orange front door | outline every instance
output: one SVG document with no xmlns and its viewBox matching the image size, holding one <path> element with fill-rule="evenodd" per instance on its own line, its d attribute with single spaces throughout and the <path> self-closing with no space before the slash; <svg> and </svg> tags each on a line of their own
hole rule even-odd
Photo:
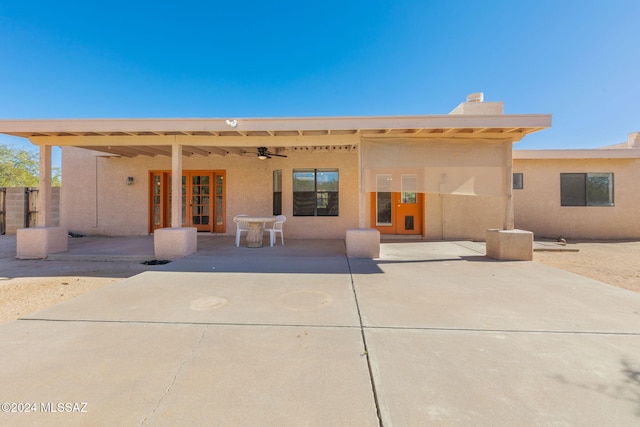
<svg viewBox="0 0 640 427">
<path fill-rule="evenodd" d="M 418 235 L 423 234 L 423 210 L 424 198 L 423 194 L 415 191 L 415 175 L 403 175 L 401 179 L 402 187 L 400 192 L 394 191 L 388 184 L 391 180 L 390 175 L 378 175 L 378 192 L 371 193 L 371 208 L 372 213 L 371 224 L 383 234 L 395 234 Z"/>
</svg>

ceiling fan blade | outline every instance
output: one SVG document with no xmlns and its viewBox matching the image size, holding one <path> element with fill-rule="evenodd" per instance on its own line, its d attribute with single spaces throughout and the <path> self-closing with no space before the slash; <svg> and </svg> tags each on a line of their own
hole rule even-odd
<svg viewBox="0 0 640 427">
<path fill-rule="evenodd" d="M 278 154 L 268 153 L 272 156 L 285 157 L 289 157 L 286 155 Z"/>
</svg>

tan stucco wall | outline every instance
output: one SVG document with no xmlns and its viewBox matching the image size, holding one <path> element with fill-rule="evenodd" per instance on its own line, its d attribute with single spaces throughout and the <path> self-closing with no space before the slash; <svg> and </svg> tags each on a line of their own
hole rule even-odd
<svg viewBox="0 0 640 427">
<path fill-rule="evenodd" d="M 272 171 L 282 169 L 283 214 L 287 216 L 285 227 L 285 238 L 344 238 L 346 229 L 362 226 L 370 227 L 371 210 L 369 192 L 360 181 L 358 150 L 349 151 L 343 150 L 330 152 L 291 147 L 286 152 L 288 158 L 273 157 L 267 160 L 260 160 L 252 156 L 183 156 L 183 170 L 226 170 L 226 234 L 233 235 L 236 229 L 232 219 L 235 214 L 272 215 Z M 427 141 L 422 149 L 420 159 L 412 158 L 422 164 L 423 189 L 440 189 L 444 194 L 426 193 L 424 210 L 425 218 L 424 237 L 428 239 L 465 239 L 484 240 L 487 229 L 504 227 L 506 214 L 505 197 L 500 196 L 505 187 L 506 165 L 511 159 L 510 142 L 472 142 L 452 141 L 448 147 L 446 142 Z M 62 169 L 64 186 L 62 191 L 61 224 L 74 232 L 105 235 L 143 235 L 148 233 L 149 170 L 171 170 L 171 158 L 166 156 L 111 157 L 84 149 L 64 147 Z M 293 169 L 338 168 L 340 173 L 339 217 L 292 217 L 292 173 Z M 389 165 L 399 173 L 403 171 L 403 163 Z M 449 194 L 460 191 L 485 193 L 478 195 Z M 134 184 L 127 187 L 126 182 L 128 176 L 134 177 Z M 363 198 L 359 198 L 359 188 L 364 188 Z M 482 166 L 479 170 L 472 167 L 473 162 Z M 443 172 L 448 178 L 441 182 Z M 498 173 L 486 174 L 487 169 Z M 359 213 L 361 199 L 363 212 Z M 471 148 L 474 155 L 467 154 Z M 460 174 L 461 181 L 455 179 Z"/>
<path fill-rule="evenodd" d="M 634 159 L 514 159 L 514 173 L 523 173 L 524 190 L 514 190 L 514 208 L 516 228 L 533 231 L 536 237 L 596 239 L 625 239 L 640 238 L 640 222 L 637 217 L 637 213 L 640 209 L 640 197 L 638 197 L 638 186 L 640 182 L 640 160 Z M 583 207 L 560 207 L 560 173 L 614 173 L 614 207 L 587 206 Z"/>
<path fill-rule="evenodd" d="M 512 142 L 503 140 L 495 141 L 476 139 L 420 139 L 367 139 L 363 164 L 365 191 L 375 191 L 376 174 L 390 174 L 394 185 L 393 191 L 400 191 L 401 175 L 405 173 L 418 174 L 418 191 L 425 193 L 425 215 L 423 237 L 430 240 L 470 239 L 484 241 L 487 229 L 497 228 L 501 229 L 509 225 L 509 211 L 505 194 L 510 187 Z M 366 211 L 371 212 L 375 207 L 368 203 Z M 373 227 L 370 220 L 368 226 Z"/>
<path fill-rule="evenodd" d="M 435 195 L 427 194 L 426 199 L 426 231 L 425 238 L 432 240 L 442 240 L 471 239 L 479 241 L 484 241 L 486 237 L 486 230 L 494 228 L 502 228 L 504 211 L 503 199 L 499 197 L 444 195 Z"/>
<path fill-rule="evenodd" d="M 231 221 L 235 214 L 272 215 L 272 171 L 282 169 L 283 187 L 283 214 L 287 216 L 285 227 L 285 238 L 343 238 L 346 229 L 358 226 L 358 152 L 317 152 L 302 150 L 288 150 L 286 158 L 258 159 L 252 156 L 203 156 L 195 155 L 183 158 L 183 170 L 226 170 L 226 234 L 235 235 L 235 224 Z M 148 233 L 148 206 L 149 170 L 171 170 L 171 158 L 164 156 L 151 157 L 141 156 L 132 158 L 116 157 L 103 157 L 100 153 L 64 146 L 62 166 L 63 181 L 65 185 L 62 192 L 61 223 L 72 231 L 90 234 L 113 235 L 143 235 Z M 292 172 L 294 168 L 339 168 L 340 190 L 339 217 L 292 217 Z M 134 177 L 134 184 L 128 187 L 125 182 L 128 176 Z"/>
</svg>

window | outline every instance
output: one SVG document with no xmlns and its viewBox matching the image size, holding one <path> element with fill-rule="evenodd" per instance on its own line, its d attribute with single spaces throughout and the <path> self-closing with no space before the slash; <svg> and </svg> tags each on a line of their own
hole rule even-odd
<svg viewBox="0 0 640 427">
<path fill-rule="evenodd" d="M 273 189 L 272 206 L 273 212 L 272 210 L 273 215 L 282 215 L 282 170 L 273 170 Z"/>
<path fill-rule="evenodd" d="M 513 189 L 523 189 L 523 173 L 513 173 Z"/>
<path fill-rule="evenodd" d="M 614 173 L 560 173 L 561 185 L 561 206 L 614 206 Z"/>
<path fill-rule="evenodd" d="M 339 174 L 337 169 L 293 169 L 293 216 L 338 216 L 339 182 Z"/>
</svg>

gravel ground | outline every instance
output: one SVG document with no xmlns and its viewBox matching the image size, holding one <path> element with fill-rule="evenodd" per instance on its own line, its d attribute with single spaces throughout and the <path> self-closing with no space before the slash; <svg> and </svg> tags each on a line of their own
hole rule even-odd
<svg viewBox="0 0 640 427">
<path fill-rule="evenodd" d="M 0 323 L 8 322 L 129 277 L 156 268 L 135 262 L 105 262 L 22 260 L 15 259 L 15 238 L 0 235 Z M 534 252 L 534 261 L 546 264 L 622 288 L 640 292 L 640 242 L 569 242 L 566 248 L 579 249 L 579 252 Z"/>
</svg>

